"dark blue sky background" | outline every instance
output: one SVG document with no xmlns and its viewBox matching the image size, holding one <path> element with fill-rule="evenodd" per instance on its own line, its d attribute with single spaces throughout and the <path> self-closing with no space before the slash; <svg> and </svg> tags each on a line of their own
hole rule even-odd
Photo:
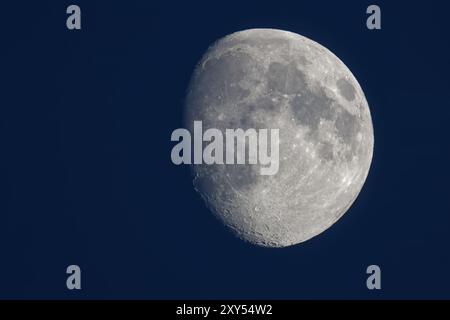
<svg viewBox="0 0 450 320">
<path fill-rule="evenodd" d="M 449 6 L 443 1 L 428 1 L 416 4 L 412 1 L 377 1 L 382 10 L 382 31 L 368 31 L 365 26 L 367 1 L 259 1 L 179 1 L 8 1 L 0 6 L 0 298 L 409 298 L 450 298 L 450 258 L 449 129 L 450 48 L 448 18 Z M 306 36 L 329 48 L 350 68 L 364 90 L 372 112 L 375 136 L 374 158 L 367 182 L 353 206 L 332 228 L 303 244 L 282 249 L 260 248 L 239 240 L 216 220 L 193 189 L 188 168 L 172 165 L 170 133 L 181 125 L 181 114 L 186 87 L 195 65 L 212 42 L 232 32 L 253 27 L 281 28 Z M 367 291 L 365 269 L 369 264 L 379 264 L 382 270 L 382 291 Z M 77 263 L 82 269 L 82 291 L 66 290 L 66 266 Z M 82 31 L 66 30 L 66 7 L 73 3 L 80 5 L 82 12 Z"/>
</svg>

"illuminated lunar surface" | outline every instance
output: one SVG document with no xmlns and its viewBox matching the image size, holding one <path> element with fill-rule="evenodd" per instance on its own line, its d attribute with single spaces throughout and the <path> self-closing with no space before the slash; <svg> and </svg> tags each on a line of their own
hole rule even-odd
<svg viewBox="0 0 450 320">
<path fill-rule="evenodd" d="M 358 195 L 368 174 L 372 158 L 374 139 L 370 111 L 362 89 L 348 68 L 330 51 L 316 42 L 294 33 L 272 29 L 252 29 L 234 33 L 218 41 L 208 49 L 194 71 L 187 95 L 184 120 L 186 127 L 192 129 L 194 119 L 203 121 L 203 128 L 218 128 L 224 133 L 226 128 L 279 129 L 280 138 L 279 151 L 279 172 L 271 176 L 260 175 L 260 165 L 192 165 L 194 186 L 214 214 L 239 237 L 254 244 L 269 247 L 285 247 L 303 242 L 321 233 L 335 223 L 350 207 Z"/>
</svg>

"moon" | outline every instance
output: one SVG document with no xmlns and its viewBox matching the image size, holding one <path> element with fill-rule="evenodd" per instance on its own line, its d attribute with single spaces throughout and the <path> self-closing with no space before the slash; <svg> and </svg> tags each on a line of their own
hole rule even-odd
<svg viewBox="0 0 450 320">
<path fill-rule="evenodd" d="M 208 208 L 240 238 L 256 245 L 267 247 L 285 247 L 303 242 L 321 233 L 335 223 L 349 208 L 357 197 L 367 177 L 372 159 L 374 141 L 372 121 L 368 104 L 360 85 L 345 64 L 325 47 L 303 36 L 291 32 L 274 29 L 250 29 L 231 34 L 217 41 L 208 49 L 195 69 L 188 88 L 183 118 L 186 127 L 192 131 L 194 121 L 203 121 L 203 128 L 216 128 L 224 132 L 228 128 L 279 129 L 279 169 L 276 175 L 269 176 L 261 175 L 258 164 L 233 165 L 207 164 L 192 165 L 194 187 L 205 201 Z"/>
</svg>

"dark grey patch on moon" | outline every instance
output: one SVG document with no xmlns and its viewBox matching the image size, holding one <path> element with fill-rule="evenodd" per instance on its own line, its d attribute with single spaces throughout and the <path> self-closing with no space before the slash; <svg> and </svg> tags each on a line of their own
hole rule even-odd
<svg viewBox="0 0 450 320">
<path fill-rule="evenodd" d="M 270 114 L 274 116 L 278 114 L 281 110 L 280 105 L 275 102 L 270 98 L 265 96 L 255 98 L 253 102 L 245 102 L 237 104 L 239 109 L 243 110 L 242 115 L 240 121 L 240 128 L 246 130 L 252 128 L 257 130 L 267 128 L 267 124 L 265 120 L 258 117 L 257 115 L 263 110 L 265 114 Z M 231 127 L 237 123 L 235 121 L 234 123 L 230 123 Z"/>
<path fill-rule="evenodd" d="M 343 96 L 343 97 L 349 101 L 352 101 L 355 97 L 355 90 L 354 88 L 346 79 L 342 78 L 337 81 L 337 85 L 339 90 Z"/>
<path fill-rule="evenodd" d="M 267 96 L 263 96 L 265 97 L 257 98 L 253 106 L 254 109 L 261 109 L 266 110 L 266 111 L 271 113 L 280 112 L 281 109 L 279 104 L 275 103 L 272 99 Z"/>
<path fill-rule="evenodd" d="M 272 62 L 269 66 L 267 73 L 268 80 L 268 84 L 269 88 L 273 89 L 279 92 L 286 94 L 292 94 L 300 92 L 305 86 L 305 77 L 303 73 L 296 68 L 296 63 L 292 62 L 288 64 L 284 64 L 276 62 Z"/>
<path fill-rule="evenodd" d="M 351 114 L 345 109 L 341 108 L 337 116 L 335 123 L 336 128 L 339 136 L 347 143 L 351 143 L 353 138 L 354 139 L 356 135 L 356 131 L 358 128 L 358 122 L 355 116 Z"/>
<path fill-rule="evenodd" d="M 307 126 L 313 130 L 317 130 L 320 120 L 323 119 L 328 120 L 332 118 L 333 114 L 331 109 L 332 99 L 331 101 L 321 89 L 319 92 L 315 93 L 309 89 L 304 87 L 302 92 L 300 96 L 296 96 L 293 100 L 292 105 L 293 112 L 298 122 L 303 125 Z"/>
<path fill-rule="evenodd" d="M 260 165 L 193 165 L 193 184 L 204 200 L 208 208 L 241 238 L 257 245 L 272 247 L 283 247 L 303 242 L 323 232 L 339 219 L 349 208 L 360 192 L 369 171 L 373 150 L 373 131 L 370 111 L 362 90 L 348 68 L 335 56 L 320 44 L 299 35 L 281 30 L 267 29 L 253 29 L 235 33 L 216 42 L 205 54 L 193 74 L 186 99 L 185 118 L 186 127 L 191 128 L 194 120 L 203 120 L 204 129 L 215 127 L 225 133 L 225 129 L 247 129 L 278 128 L 280 135 L 280 160 L 278 174 L 271 176 L 260 176 Z"/>
<path fill-rule="evenodd" d="M 326 160 L 326 161 L 330 161 L 333 160 L 334 155 L 333 154 L 333 145 L 329 142 L 322 142 L 322 143 L 319 148 L 319 154 L 320 158 Z"/>
</svg>

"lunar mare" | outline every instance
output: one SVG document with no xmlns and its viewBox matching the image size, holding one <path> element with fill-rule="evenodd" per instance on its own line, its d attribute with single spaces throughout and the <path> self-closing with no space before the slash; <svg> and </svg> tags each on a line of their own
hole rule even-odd
<svg viewBox="0 0 450 320">
<path fill-rule="evenodd" d="M 374 141 L 372 121 L 368 104 L 360 85 L 347 67 L 330 51 L 316 42 L 295 33 L 272 29 L 253 29 L 233 33 L 218 41 L 209 48 L 195 69 L 187 93 L 184 119 L 186 127 L 192 130 L 193 122 L 197 120 L 203 121 L 204 128 L 216 128 L 223 131 L 227 128 L 279 129 L 279 172 L 272 176 L 259 175 L 259 165 L 193 165 L 193 184 L 213 213 L 219 218 L 241 238 L 254 244 L 269 247 L 283 247 L 300 243 L 320 234 L 334 223 L 347 211 L 358 195 L 368 174 L 372 158 Z"/>
</svg>

